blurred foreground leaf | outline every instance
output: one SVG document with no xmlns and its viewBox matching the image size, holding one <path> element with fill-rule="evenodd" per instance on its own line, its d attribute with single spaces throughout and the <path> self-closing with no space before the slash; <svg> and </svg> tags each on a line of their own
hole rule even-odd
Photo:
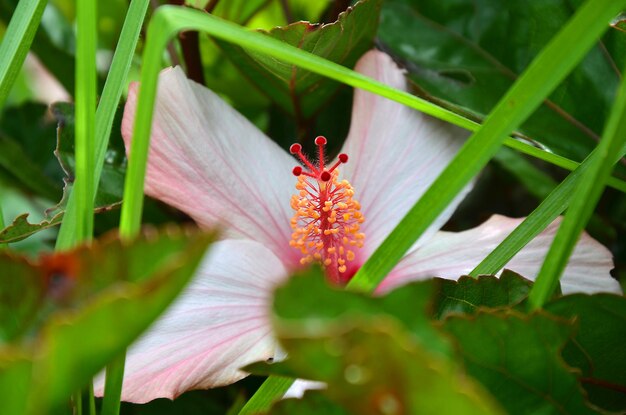
<svg viewBox="0 0 626 415">
<path fill-rule="evenodd" d="M 626 297 L 607 294 L 598 294 L 592 296 L 581 294 L 562 297 L 548 304 L 545 308 L 549 312 L 565 318 L 575 318 L 578 324 L 578 329 L 576 334 L 563 351 L 563 358 L 570 366 L 578 368 L 583 372 L 580 380 L 588 395 L 589 400 L 594 404 L 608 410 L 622 412 L 626 411 L 626 355 L 624 351 L 624 344 L 626 340 Z"/>
<path fill-rule="evenodd" d="M 568 323 L 543 314 L 524 315 L 511 311 L 483 312 L 467 317 L 451 316 L 444 321 L 443 328 L 456 339 L 468 373 L 483 384 L 510 414 L 590 414 L 595 412 L 586 405 L 582 390 L 575 375 L 560 356 L 560 352 L 572 334 L 573 328 Z"/>
<path fill-rule="evenodd" d="M 290 356 L 289 364 L 305 377 L 328 382 L 327 395 L 355 414 L 449 413 L 462 414 L 486 414 L 501 413 L 488 394 L 469 379 L 451 362 L 434 356 L 418 345 L 393 322 L 378 320 L 375 324 L 339 331 L 330 326 L 321 326 L 303 335 L 295 335 L 284 332 L 280 334 L 281 343 Z"/>
<path fill-rule="evenodd" d="M 295 117 L 300 125 L 307 123 L 327 100 L 336 92 L 340 84 L 320 75 L 278 61 L 271 57 L 244 49 L 225 42 L 218 42 L 225 54 L 257 87 L 271 98 L 282 110 Z M 319 56 L 348 67 L 352 68 L 360 56 L 370 48 L 377 29 L 381 0 L 363 0 L 339 16 L 337 22 L 329 24 L 314 24 L 307 22 L 296 22 L 284 27 L 277 27 L 268 32 L 262 31 L 262 33 Z"/>
<path fill-rule="evenodd" d="M 440 413 L 479 414 L 500 413 L 498 407 L 482 389 L 464 375 L 461 368 L 448 358 L 445 348 L 446 342 L 433 326 L 426 314 L 426 308 L 433 293 L 433 285 L 427 282 L 403 287 L 384 297 L 375 298 L 332 288 L 326 284 L 318 271 L 292 278 L 276 292 L 274 310 L 275 329 L 281 343 L 290 358 L 281 365 L 291 368 L 299 377 L 326 382 L 329 388 L 323 393 L 350 413 L 367 414 Z"/>
<path fill-rule="evenodd" d="M 274 300 L 274 311 L 277 316 L 281 330 L 288 331 L 299 331 L 304 327 L 322 324 L 329 325 L 336 324 L 340 326 L 346 323 L 350 325 L 355 321 L 367 321 L 378 316 L 396 319 L 412 335 L 413 339 L 421 344 L 432 353 L 444 356 L 450 355 L 452 351 L 449 343 L 433 325 L 429 316 L 432 306 L 432 301 L 435 291 L 431 280 L 410 284 L 399 288 L 384 296 L 373 297 L 329 286 L 321 272 L 310 271 L 306 274 L 290 279 L 289 283 L 276 290 Z M 318 306 L 323 303 L 323 307 Z"/>
<path fill-rule="evenodd" d="M 0 252 L 0 295 L 9 315 L 0 319 L 3 341 L 0 345 L 0 385 L 15 383 L 11 393 L 3 397 L 3 404 L 13 408 L 23 408 L 14 414 L 48 412 L 67 404 L 68 396 L 80 389 L 112 359 L 120 353 L 150 325 L 178 294 L 189 280 L 213 238 L 211 234 L 172 228 L 160 233 L 148 232 L 133 241 L 122 241 L 115 235 L 71 251 L 42 257 L 36 263 Z"/>
</svg>

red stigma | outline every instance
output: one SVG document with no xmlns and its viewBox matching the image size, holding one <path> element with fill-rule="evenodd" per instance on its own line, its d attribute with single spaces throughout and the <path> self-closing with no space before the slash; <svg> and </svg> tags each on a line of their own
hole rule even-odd
<svg viewBox="0 0 626 415">
<path fill-rule="evenodd" d="M 298 143 L 292 144 L 289 149 L 290 153 L 296 155 L 297 157 L 302 163 L 304 167 L 296 166 L 291 172 L 296 176 L 304 175 L 315 179 L 322 182 L 328 182 L 332 177 L 332 172 L 341 164 L 347 163 L 348 159 L 347 155 L 343 153 L 339 155 L 336 163 L 329 168 L 326 167 L 325 162 L 325 146 L 327 143 L 327 139 L 322 136 L 317 136 L 314 141 L 318 149 L 318 163 L 316 167 L 302 152 L 302 145 Z"/>
<path fill-rule="evenodd" d="M 297 154 L 301 152 L 302 148 L 301 144 L 295 143 L 291 145 L 289 150 L 291 154 Z"/>
<path fill-rule="evenodd" d="M 326 138 L 322 136 L 317 136 L 319 137 L 316 137 L 315 141 L 314 141 L 317 146 L 323 146 L 327 144 L 327 140 Z"/>
</svg>

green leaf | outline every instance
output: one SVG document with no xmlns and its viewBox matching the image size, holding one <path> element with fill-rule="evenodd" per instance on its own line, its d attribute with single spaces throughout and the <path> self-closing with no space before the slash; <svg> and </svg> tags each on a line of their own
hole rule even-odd
<svg viewBox="0 0 626 415">
<path fill-rule="evenodd" d="M 219 41 L 219 44 L 228 58 L 232 60 L 243 73 L 262 91 L 275 101 L 282 110 L 296 117 L 299 121 L 304 123 L 312 118 L 320 108 L 337 90 L 341 84 L 322 76 L 292 65 L 280 62 L 269 56 L 228 43 Z M 278 27 L 268 32 L 261 31 L 263 34 L 347 67 L 353 67 L 360 56 L 370 48 L 376 32 L 381 0 L 362 0 L 353 7 L 339 16 L 337 22 L 329 24 L 314 24 L 307 22 L 297 22 L 284 27 Z"/>
<path fill-rule="evenodd" d="M 400 413 L 438 413 L 493 414 L 501 412 L 484 391 L 462 373 L 460 369 L 450 362 L 433 355 L 412 341 L 412 337 L 391 320 L 378 318 L 365 325 L 356 325 L 338 330 L 333 324 L 320 324 L 313 328 L 303 321 L 304 330 L 296 333 L 281 330 L 281 323 L 277 324 L 281 343 L 290 356 L 289 364 L 305 378 L 323 381 L 328 384 L 327 395 L 352 413 L 363 414 Z"/>
<path fill-rule="evenodd" d="M 211 234 L 184 231 L 172 228 L 160 233 L 152 231 L 130 242 L 122 241 L 113 234 L 88 246 L 81 246 L 71 251 L 42 258 L 39 262 L 30 266 L 30 270 L 21 265 L 24 259 L 5 257 L 5 261 L 18 263 L 12 268 L 17 272 L 5 274 L 3 266 L 0 275 L 0 292 L 9 304 L 16 304 L 31 290 L 39 300 L 36 318 L 21 318 L 32 314 L 32 307 L 10 313 L 11 317 L 30 323 L 24 336 L 0 347 L 0 365 L 4 364 L 9 371 L 15 371 L 22 360 L 14 360 L 14 364 L 8 364 L 12 348 L 18 346 L 32 363 L 34 376 L 28 388 L 33 411 L 47 412 L 64 403 L 68 396 L 85 385 L 105 364 L 118 355 L 164 310 L 188 282 L 213 238 Z M 33 272 L 37 277 L 41 284 L 33 283 Z M 38 286 L 44 295 L 36 295 Z M 15 396 L 13 403 L 25 397 Z"/>
<path fill-rule="evenodd" d="M 513 312 L 482 312 L 470 317 L 451 316 L 443 322 L 443 327 L 457 342 L 468 373 L 483 384 L 498 400 L 509 414 L 589 414 L 595 413 L 587 406 L 576 376 L 565 364 L 559 353 L 571 336 L 573 330 L 571 325 L 544 314 L 535 314 L 526 316 Z"/>
<path fill-rule="evenodd" d="M 527 297 L 533 282 L 509 270 L 504 270 L 500 277 L 482 275 L 477 278 L 463 276 L 457 281 L 435 278 L 437 289 L 433 310 L 434 318 L 443 319 L 449 315 L 460 314 L 475 314 L 480 307 L 491 308 L 497 308 L 517 305 Z"/>
<path fill-rule="evenodd" d="M 592 296 L 581 294 L 562 297 L 546 305 L 545 309 L 551 313 L 568 319 L 575 318 L 578 325 L 578 331 L 572 340 L 568 343 L 563 351 L 563 358 L 570 366 L 578 368 L 583 372 L 580 380 L 588 395 L 589 400 L 595 405 L 611 411 L 626 411 L 626 362 L 623 345 L 626 331 L 626 297 L 607 294 L 597 294 Z"/>
<path fill-rule="evenodd" d="M 446 356 L 452 354 L 449 344 L 434 327 L 429 318 L 435 286 L 430 281 L 426 281 L 405 285 L 382 297 L 373 297 L 360 293 L 351 292 L 329 285 L 321 271 L 317 270 L 292 277 L 286 285 L 280 287 L 275 291 L 274 304 L 274 311 L 280 324 L 281 330 L 298 331 L 309 322 L 313 325 L 322 324 L 351 325 L 353 321 L 368 320 L 378 315 L 386 319 L 394 318 L 413 336 L 415 341 L 421 343 L 428 351 L 438 355 Z M 325 307 L 318 307 L 321 302 Z M 306 296 L 300 295 L 307 292 Z"/>
<path fill-rule="evenodd" d="M 56 161 L 53 153 L 55 146 L 55 131 L 56 125 L 45 104 L 27 103 L 18 107 L 9 108 L 4 111 L 0 126 L 0 166 L 11 174 L 16 179 L 12 182 L 16 186 L 53 201 L 59 199 L 61 195 L 63 172 Z"/>
<path fill-rule="evenodd" d="M 432 96 L 458 107 L 457 111 L 464 113 L 470 112 L 477 118 L 485 117 L 540 51 L 571 17 L 573 10 L 571 2 L 567 0 L 547 2 L 536 0 L 517 2 L 503 2 L 496 0 L 459 0 L 454 2 L 397 0 L 386 1 L 381 17 L 380 39 L 391 52 L 405 62 L 412 78 L 426 96 Z M 594 147 L 598 141 L 620 79 L 620 50 L 626 39 L 626 33 L 613 30 L 604 39 L 615 38 L 611 43 L 600 42 L 532 116 L 518 128 L 522 134 L 539 142 L 558 154 L 580 162 Z M 622 165 L 620 172 L 626 172 Z"/>
<path fill-rule="evenodd" d="M 317 391 L 307 391 L 304 395 L 302 399 L 286 399 L 280 401 L 272 407 L 268 414 L 273 415 L 291 415 L 295 414 L 302 415 L 317 415 L 321 414 L 328 415 L 348 415 L 351 413 L 329 400 L 324 394 Z"/>
<path fill-rule="evenodd" d="M 415 413 L 439 411 L 445 413 L 497 413 L 487 396 L 469 380 L 464 378 L 460 370 L 449 359 L 447 343 L 429 320 L 427 312 L 434 287 L 427 282 L 412 284 L 398 289 L 382 297 L 373 298 L 363 294 L 350 292 L 329 286 L 319 271 L 312 271 L 289 279 L 287 283 L 276 290 L 274 302 L 274 327 L 280 341 L 290 358 L 277 367 L 282 370 L 288 369 L 300 377 L 329 383 L 327 395 L 353 413 L 365 414 L 392 413 Z"/>
</svg>

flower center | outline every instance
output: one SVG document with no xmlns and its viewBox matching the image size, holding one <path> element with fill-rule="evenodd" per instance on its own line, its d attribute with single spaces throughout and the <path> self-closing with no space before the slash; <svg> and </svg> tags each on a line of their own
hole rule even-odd
<svg viewBox="0 0 626 415">
<path fill-rule="evenodd" d="M 355 250 L 362 247 L 365 235 L 359 232 L 360 225 L 364 220 L 358 201 L 353 199 L 354 191 L 348 180 L 338 180 L 338 166 L 348 161 L 347 154 L 340 154 L 336 163 L 328 168 L 324 162 L 326 138 L 320 136 L 314 139 L 319 151 L 317 167 L 304 155 L 300 144 L 293 144 L 290 148 L 290 152 L 298 157 L 303 165 L 293 168 L 293 174 L 299 178 L 295 188 L 300 192 L 292 196 L 291 207 L 296 211 L 290 223 L 293 230 L 290 245 L 300 250 L 304 256 L 300 261 L 302 265 L 317 261 L 323 265 L 328 277 L 332 282 L 343 285 L 348 282 L 351 275 L 347 275 L 348 262 L 355 260 Z"/>
</svg>

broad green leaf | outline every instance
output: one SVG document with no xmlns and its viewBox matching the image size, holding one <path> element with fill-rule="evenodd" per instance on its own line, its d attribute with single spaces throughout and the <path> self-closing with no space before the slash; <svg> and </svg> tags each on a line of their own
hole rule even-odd
<svg viewBox="0 0 626 415">
<path fill-rule="evenodd" d="M 293 65 L 282 63 L 269 56 L 248 50 L 220 40 L 219 44 L 228 58 L 232 60 L 243 73 L 262 91 L 278 104 L 281 109 L 297 118 L 300 123 L 305 123 L 313 117 L 320 108 L 336 91 L 341 84 Z M 376 31 L 380 8 L 380 0 L 363 0 L 352 8 L 340 15 L 337 22 L 329 24 L 314 24 L 306 22 L 297 22 L 285 27 L 278 27 L 263 34 L 347 67 L 352 67 L 361 55 L 370 48 Z"/>
<path fill-rule="evenodd" d="M 560 352 L 573 333 L 571 325 L 547 315 L 537 313 L 527 316 L 509 311 L 501 312 L 483 312 L 467 317 L 451 316 L 443 322 L 443 327 L 457 342 L 468 373 L 483 384 L 485 388 L 491 392 L 509 414 L 590 414 L 595 413 L 586 405 L 583 393 L 576 376 L 561 358 Z"/>
<path fill-rule="evenodd" d="M 13 182 L 15 186 L 53 201 L 58 200 L 61 196 L 63 172 L 56 161 L 53 153 L 55 146 L 55 132 L 56 124 L 48 111 L 47 106 L 42 104 L 28 103 L 21 106 L 5 109 L 0 125 L 0 167 L 6 170 L 15 178 Z"/>
<path fill-rule="evenodd" d="M 28 331 L 19 330 L 24 335 L 0 347 L 0 365 L 5 365 L 6 371 L 18 371 L 17 365 L 23 360 L 9 361 L 13 348 L 19 347 L 32 364 L 35 375 L 28 386 L 30 412 L 48 411 L 64 403 L 68 396 L 85 385 L 104 365 L 121 352 L 164 310 L 189 280 L 213 237 L 209 234 L 172 228 L 160 233 L 150 231 L 133 241 L 122 241 L 113 234 L 88 246 L 81 246 L 71 251 L 47 256 L 26 268 L 22 265 L 23 259 L 13 257 L 15 273 L 0 272 L 0 285 L 3 298 L 7 304 L 17 304 L 30 291 L 38 306 L 36 318 L 23 318 L 33 313 L 32 306 L 25 306 L 10 313 L 11 318 L 20 319 L 28 323 Z M 33 281 L 33 273 L 38 277 L 39 285 Z"/>
<path fill-rule="evenodd" d="M 463 276 L 457 281 L 435 278 L 437 288 L 434 301 L 433 314 L 436 319 L 443 319 L 449 315 L 460 314 L 474 314 L 481 308 L 495 308 L 513 306 L 523 301 L 529 293 L 532 282 L 509 270 L 504 270 L 499 278 L 492 276 L 481 276 L 474 278 L 467 276 Z"/>
<path fill-rule="evenodd" d="M 221 2 L 223 1 L 218 2 L 213 11 L 213 14 L 230 21 L 244 25 L 258 12 L 268 6 L 268 0 L 230 0 L 232 1 Z M 187 3 L 193 4 L 195 0 L 186 0 Z M 205 5 L 196 5 L 196 7 L 205 7 Z M 203 2 L 208 4 L 208 1 Z"/>
<path fill-rule="evenodd" d="M 272 415 L 291 415 L 295 414 L 302 415 L 348 415 L 351 413 L 329 400 L 324 394 L 317 391 L 307 391 L 302 399 L 288 399 L 282 400 L 275 404 L 267 414 Z"/>
<path fill-rule="evenodd" d="M 613 411 L 626 411 L 626 357 L 624 351 L 624 335 L 626 331 L 626 297 L 607 294 L 597 294 L 592 296 L 581 294 L 562 297 L 546 305 L 545 309 L 551 313 L 566 318 L 575 318 L 578 325 L 578 329 L 573 339 L 568 343 L 563 351 L 563 358 L 570 366 L 578 368 L 582 371 L 580 382 L 587 392 L 589 400 L 594 404 L 605 409 Z"/>
<path fill-rule="evenodd" d="M 361 325 L 354 324 L 352 328 L 347 325 L 340 329 L 334 323 L 311 325 L 306 320 L 302 321 L 303 330 L 297 332 L 282 330 L 280 321 L 276 325 L 281 343 L 290 356 L 289 364 L 305 378 L 323 381 L 328 384 L 326 394 L 334 401 L 339 403 L 351 413 L 360 414 L 431 413 L 488 414 L 502 413 L 489 395 L 468 378 L 453 363 L 430 353 L 413 341 L 412 337 L 391 320 L 378 318 Z"/>
<path fill-rule="evenodd" d="M 381 16 L 380 39 L 389 50 L 403 61 L 422 93 L 450 103 L 463 113 L 471 112 L 477 119 L 486 116 L 539 52 L 570 18 L 574 10 L 568 0 L 543 1 L 503 2 L 496 0 L 456 0 L 451 2 L 398 0 L 390 0 L 385 3 Z M 610 42 L 600 42 L 533 115 L 518 129 L 522 134 L 535 140 L 559 154 L 580 162 L 596 145 L 617 89 L 623 62 L 623 45 L 626 40 L 626 34 L 612 29 L 605 39 Z M 623 174 L 626 170 L 622 165 L 620 170 Z"/>
</svg>

